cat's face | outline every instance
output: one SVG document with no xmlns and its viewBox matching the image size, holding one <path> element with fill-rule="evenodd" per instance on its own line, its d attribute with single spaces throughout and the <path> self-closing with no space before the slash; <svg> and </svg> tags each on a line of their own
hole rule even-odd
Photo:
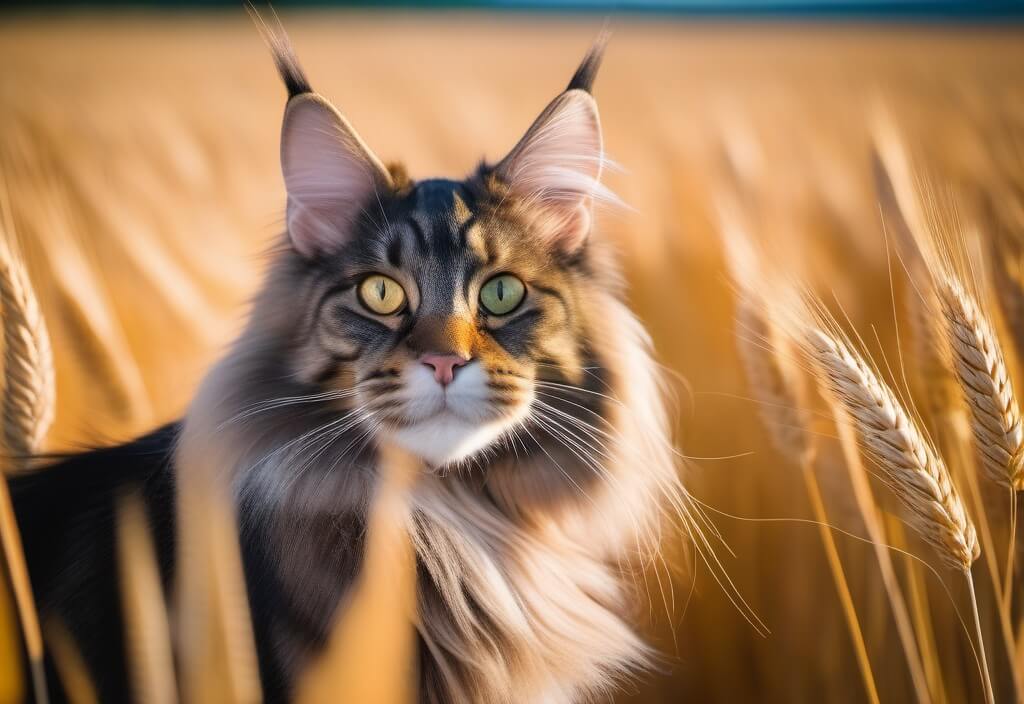
<svg viewBox="0 0 1024 704">
<path fill-rule="evenodd" d="M 525 419 L 535 396 L 535 379 L 571 379 L 579 373 L 580 334 L 574 313 L 579 289 L 575 264 L 550 248 L 533 230 L 530 222 L 519 219 L 477 184 L 427 180 L 387 203 L 386 217 L 366 218 L 352 242 L 326 261 L 325 271 L 336 273 L 320 307 L 314 343 L 340 363 L 321 378 L 322 385 L 354 389 L 353 404 L 364 410 L 368 423 L 436 466 L 460 460 L 486 447 Z"/>
<path fill-rule="evenodd" d="M 585 89 L 571 87 L 550 104 L 510 154 L 493 167 L 483 167 L 467 181 L 428 180 L 416 184 L 386 170 L 334 108 L 316 93 L 301 93 L 288 102 L 282 140 L 283 169 L 288 193 L 288 229 L 294 253 L 307 263 L 317 293 L 310 339 L 301 351 L 304 375 L 330 392 L 350 390 L 347 406 L 356 408 L 369 432 L 386 437 L 438 467 L 465 459 L 512 432 L 527 417 L 538 393 L 538 378 L 559 384 L 579 378 L 584 342 L 578 307 L 587 283 L 585 250 L 590 229 L 592 201 L 605 193 L 598 182 L 602 164 L 601 138 L 595 102 Z"/>
</svg>

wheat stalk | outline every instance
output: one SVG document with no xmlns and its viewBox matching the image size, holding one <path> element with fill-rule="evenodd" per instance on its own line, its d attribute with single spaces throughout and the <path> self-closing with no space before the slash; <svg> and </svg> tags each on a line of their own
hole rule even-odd
<svg viewBox="0 0 1024 704">
<path fill-rule="evenodd" d="M 416 699 L 416 684 L 411 678 L 398 674 L 411 672 L 415 653 L 414 639 L 416 606 L 414 552 L 410 539 L 408 493 L 415 481 L 422 462 L 396 446 L 382 445 L 381 450 L 381 480 L 369 520 L 363 567 L 344 608 L 339 608 L 330 636 L 323 650 L 303 673 L 297 684 L 294 701 L 300 704 L 332 704 L 336 702 L 377 702 L 381 704 L 408 704 Z M 366 676 L 381 662 L 393 663 L 395 675 L 384 679 Z M 368 640 L 365 634 L 370 633 L 392 633 L 391 637 Z"/>
<path fill-rule="evenodd" d="M 741 294 L 737 301 L 736 317 L 738 350 L 764 422 L 778 451 L 801 469 L 809 499 L 843 611 L 869 702 L 879 703 L 879 697 L 864 638 L 846 576 L 839 555 L 814 469 L 814 446 L 811 440 L 809 414 L 806 409 L 802 377 L 793 370 L 791 360 L 781 351 L 787 347 L 786 341 L 748 296 Z"/>
<path fill-rule="evenodd" d="M 258 667 L 233 505 L 214 479 L 217 465 L 213 462 L 202 466 L 202 471 L 180 476 L 178 492 L 179 498 L 177 540 L 182 556 L 176 575 L 175 633 L 178 644 L 179 687 L 182 700 L 199 704 L 258 704 L 262 699 L 258 676 Z"/>
<path fill-rule="evenodd" d="M 155 550 L 142 495 L 137 490 L 122 494 L 117 500 L 116 513 L 116 537 L 117 565 L 125 627 L 126 656 L 131 690 L 135 701 L 156 704 L 172 704 L 178 701 L 171 648 L 172 644 L 167 611 Z"/>
<path fill-rule="evenodd" d="M 100 704 L 95 684 L 84 659 L 72 635 L 60 620 L 51 616 L 45 623 L 46 642 L 50 649 L 57 675 L 62 685 L 66 699 L 71 704 Z"/>
</svg>

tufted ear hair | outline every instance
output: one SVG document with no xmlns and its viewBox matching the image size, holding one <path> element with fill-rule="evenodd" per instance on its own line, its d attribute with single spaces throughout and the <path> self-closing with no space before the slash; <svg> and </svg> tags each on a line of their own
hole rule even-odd
<svg viewBox="0 0 1024 704">
<path fill-rule="evenodd" d="M 282 170 L 288 195 L 287 214 L 288 231 L 293 245 L 299 253 L 308 256 L 335 251 L 352 237 L 360 214 L 394 186 L 387 170 L 365 144 L 348 122 L 328 101 L 314 93 L 304 93 L 291 98 L 287 105 L 282 128 L 281 147 Z"/>
<path fill-rule="evenodd" d="M 598 109 L 590 90 L 604 51 L 607 35 L 602 35 L 589 51 L 564 92 L 548 105 L 512 150 L 495 166 L 495 173 L 517 198 L 542 212 L 544 219 L 543 235 L 554 249 L 571 255 L 583 247 L 590 233 L 594 200 L 615 200 L 615 196 L 601 184 L 600 178 L 605 162 Z"/>
<path fill-rule="evenodd" d="M 299 253 L 308 257 L 337 250 L 351 238 L 360 214 L 383 193 L 394 188 L 390 174 L 347 121 L 329 101 L 313 91 L 295 55 L 287 36 L 281 28 L 270 29 L 250 4 L 247 8 L 269 47 L 288 94 L 281 135 L 281 165 L 287 193 L 287 228 L 292 244 Z"/>
</svg>

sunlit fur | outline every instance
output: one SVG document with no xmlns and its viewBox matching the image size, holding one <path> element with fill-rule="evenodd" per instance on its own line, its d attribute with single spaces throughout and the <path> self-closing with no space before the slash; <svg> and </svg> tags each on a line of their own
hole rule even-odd
<svg viewBox="0 0 1024 704">
<path fill-rule="evenodd" d="M 634 632 L 633 590 L 640 561 L 657 545 L 659 518 L 666 508 L 679 508 L 679 492 L 662 402 L 645 332 L 627 309 L 613 259 L 590 229 L 589 206 L 599 193 L 600 133 L 580 160 L 587 172 L 573 170 L 561 192 L 542 154 L 525 172 L 484 165 L 464 181 L 413 181 L 393 167 L 332 249 L 281 244 L 243 334 L 205 381 L 188 414 L 177 458 L 183 481 L 198 471 L 225 477 L 237 498 L 242 541 L 264 683 L 270 698 L 285 694 L 326 638 L 337 608 L 360 568 L 366 519 L 378 477 L 377 447 L 392 441 L 422 458 L 425 467 L 412 490 L 409 531 L 417 554 L 421 700 L 427 702 L 571 702 L 605 691 L 650 662 L 651 653 Z M 405 288 L 408 306 L 392 316 L 375 316 L 357 298 L 358 283 L 373 272 L 389 276 Z M 478 303 L 478 291 L 489 277 L 511 272 L 527 285 L 524 303 L 506 316 L 491 316 Z M 471 360 L 444 391 L 418 359 L 425 352 L 455 353 Z M 567 223 L 584 230 L 562 238 Z"/>
</svg>

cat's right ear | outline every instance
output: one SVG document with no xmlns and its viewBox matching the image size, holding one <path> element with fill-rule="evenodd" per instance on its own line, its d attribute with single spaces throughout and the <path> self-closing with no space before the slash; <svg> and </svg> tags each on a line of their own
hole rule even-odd
<svg viewBox="0 0 1024 704">
<path fill-rule="evenodd" d="M 287 103 L 282 129 L 281 148 L 282 170 L 288 196 L 287 225 L 292 244 L 301 255 L 309 256 L 334 252 L 352 237 L 358 218 L 365 208 L 393 186 L 387 170 L 361 139 L 345 118 L 326 100 L 315 93 L 308 92 L 292 96 Z"/>
<path fill-rule="evenodd" d="M 279 24 L 273 28 L 267 25 L 251 3 L 246 2 L 246 8 L 271 51 L 275 64 L 289 94 L 283 121 L 281 143 L 282 171 L 288 196 L 287 211 L 287 227 L 292 244 L 299 253 L 308 257 L 335 251 L 352 237 L 358 219 L 363 210 L 394 185 L 388 171 L 361 139 L 345 118 L 325 99 L 313 91 L 296 57 L 287 35 Z"/>
</svg>

